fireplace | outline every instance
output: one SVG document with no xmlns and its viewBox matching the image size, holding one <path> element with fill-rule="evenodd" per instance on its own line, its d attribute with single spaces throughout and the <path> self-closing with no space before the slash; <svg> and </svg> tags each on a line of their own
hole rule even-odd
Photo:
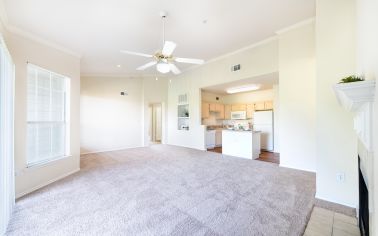
<svg viewBox="0 0 378 236">
<path fill-rule="evenodd" d="M 366 183 L 362 174 L 360 164 L 360 157 L 358 158 L 359 176 L 359 225 L 361 236 L 365 236 L 369 235 L 369 195 Z"/>
</svg>

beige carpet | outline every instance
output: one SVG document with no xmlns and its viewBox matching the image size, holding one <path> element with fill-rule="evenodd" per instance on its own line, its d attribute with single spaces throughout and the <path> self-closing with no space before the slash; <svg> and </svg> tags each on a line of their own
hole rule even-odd
<svg viewBox="0 0 378 236">
<path fill-rule="evenodd" d="M 140 148 L 82 156 L 82 167 L 81 171 L 60 181 L 56 182 L 17 201 L 15 214 L 9 226 L 7 235 L 187 235 L 302 235 L 314 204 L 315 186 L 315 174 L 286 168 L 281 168 L 274 164 L 263 162 L 222 156 L 221 154 L 163 145 L 158 145 L 148 148 Z"/>
</svg>

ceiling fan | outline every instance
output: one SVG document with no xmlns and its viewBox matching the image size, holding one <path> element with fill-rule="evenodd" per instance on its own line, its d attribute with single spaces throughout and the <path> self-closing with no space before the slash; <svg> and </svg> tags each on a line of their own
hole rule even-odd
<svg viewBox="0 0 378 236">
<path fill-rule="evenodd" d="M 165 41 L 165 21 L 164 21 L 167 16 L 167 12 L 161 12 L 160 15 L 163 21 L 163 50 L 159 51 L 154 54 L 148 54 L 130 51 L 125 50 L 121 50 L 121 53 L 132 55 L 140 56 L 154 59 L 150 62 L 137 68 L 137 70 L 144 70 L 151 67 L 156 65 L 156 69 L 161 73 L 165 74 L 171 71 L 175 74 L 180 74 L 181 72 L 179 68 L 175 64 L 175 62 L 183 63 L 196 64 L 203 64 L 205 60 L 199 59 L 186 58 L 174 57 L 172 54 L 176 47 L 175 43 L 171 41 Z"/>
</svg>

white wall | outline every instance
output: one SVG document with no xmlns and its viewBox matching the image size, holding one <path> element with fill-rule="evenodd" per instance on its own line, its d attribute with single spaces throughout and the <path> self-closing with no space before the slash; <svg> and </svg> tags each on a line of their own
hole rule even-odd
<svg viewBox="0 0 378 236">
<path fill-rule="evenodd" d="M 374 0 L 357 0 L 357 66 L 356 70 L 358 75 L 362 75 L 367 79 L 378 79 L 378 29 L 377 25 L 378 19 L 378 1 Z M 378 218 L 377 214 L 378 208 L 378 175 L 376 174 L 378 170 L 378 161 L 375 160 L 373 153 L 365 154 L 368 157 L 362 158 L 368 161 L 366 163 L 361 163 L 362 167 L 364 164 L 366 168 L 370 168 L 370 173 L 367 177 L 369 193 L 372 197 L 369 203 L 372 207 L 370 209 L 370 235 L 378 235 Z M 378 92 L 378 87 L 377 85 L 375 95 L 376 97 L 374 107 L 375 112 L 374 117 L 374 132 L 373 136 L 375 148 L 374 154 L 378 152 L 378 104 L 377 100 Z M 360 156 L 363 157 L 364 152 L 360 150 L 359 151 Z M 360 149 L 363 149 L 361 144 L 359 144 Z"/>
<path fill-rule="evenodd" d="M 202 91 L 201 96 L 203 102 L 216 103 L 223 103 L 223 97 L 226 95 L 222 95 L 214 93 Z M 216 100 L 216 99 L 218 96 L 219 100 Z"/>
<path fill-rule="evenodd" d="M 250 103 L 262 101 L 273 101 L 274 99 L 274 93 L 273 89 L 267 89 L 265 90 L 255 91 L 251 92 L 241 93 L 226 95 L 222 98 L 223 102 L 226 104 L 247 103 Z"/>
<path fill-rule="evenodd" d="M 80 90 L 80 59 L 76 57 L 45 45 L 8 32 L 5 39 L 8 46 L 16 67 L 15 98 L 15 159 L 16 181 L 16 196 L 18 197 L 49 183 L 59 178 L 79 170 L 80 146 L 79 118 L 80 110 L 79 102 Z M 27 168 L 26 154 L 27 130 L 26 116 L 27 112 L 27 62 L 31 63 L 71 78 L 71 104 L 70 119 L 71 123 L 70 132 L 70 152 L 72 156 L 67 158 L 51 162 L 45 165 Z"/>
<path fill-rule="evenodd" d="M 162 78 L 156 81 L 155 78 L 135 78 L 113 77 L 83 77 L 81 81 L 81 153 L 88 153 L 137 147 L 145 146 L 149 145 L 149 133 L 151 122 L 150 123 L 149 105 L 155 103 L 162 103 L 162 112 L 166 113 L 167 87 L 168 79 Z M 166 114 L 163 115 L 163 127 L 162 134 L 164 143 L 166 132 Z M 119 95 L 121 91 L 125 91 L 129 94 L 125 96 Z"/>
<path fill-rule="evenodd" d="M 316 197 L 333 202 L 335 202 L 356 208 L 358 199 L 357 150 L 357 139 L 353 127 L 353 121 L 352 114 L 344 110 L 338 103 L 332 88 L 343 77 L 355 74 L 356 42 L 355 22 L 356 18 L 355 5 L 355 0 L 316 0 L 316 46 L 317 68 L 316 98 L 317 110 L 317 173 L 316 178 L 317 190 Z M 345 173 L 345 182 L 337 182 L 336 177 L 337 173 Z"/>
<path fill-rule="evenodd" d="M 174 145 L 185 146 L 200 149 L 205 149 L 204 127 L 201 124 L 201 88 L 208 87 L 214 85 L 221 84 L 252 77 L 277 72 L 278 68 L 278 57 L 277 42 L 274 38 L 265 42 L 240 52 L 236 53 L 215 61 L 210 62 L 193 70 L 186 72 L 172 79 L 172 83 L 169 84 L 168 97 L 168 143 Z M 178 95 L 183 93 L 188 93 L 189 97 L 190 127 L 190 131 L 177 130 L 177 99 Z M 243 69 L 237 72 L 230 72 L 230 65 L 241 64 Z"/>
<path fill-rule="evenodd" d="M 282 166 L 311 171 L 316 171 L 316 113 L 315 115 L 316 108 L 315 103 L 316 99 L 315 80 L 315 30 L 314 21 L 307 24 L 278 34 L 279 40 L 279 100 L 280 146 L 280 165 Z"/>
<path fill-rule="evenodd" d="M 81 138 L 81 153 L 87 153 L 143 146 L 143 80 L 139 78 L 132 79 L 117 77 L 82 77 L 81 82 L 81 118 L 80 122 Z M 125 96 L 119 95 L 121 91 L 125 91 L 129 94 Z"/>
</svg>

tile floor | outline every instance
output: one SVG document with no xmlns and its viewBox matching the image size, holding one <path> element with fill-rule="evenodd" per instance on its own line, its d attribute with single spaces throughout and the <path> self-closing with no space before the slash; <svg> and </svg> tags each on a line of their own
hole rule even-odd
<svg viewBox="0 0 378 236">
<path fill-rule="evenodd" d="M 304 236 L 360 236 L 360 232 L 358 227 L 356 218 L 345 215 L 338 213 L 322 208 L 314 207 L 311 216 L 310 220 L 305 231 Z"/>
</svg>

